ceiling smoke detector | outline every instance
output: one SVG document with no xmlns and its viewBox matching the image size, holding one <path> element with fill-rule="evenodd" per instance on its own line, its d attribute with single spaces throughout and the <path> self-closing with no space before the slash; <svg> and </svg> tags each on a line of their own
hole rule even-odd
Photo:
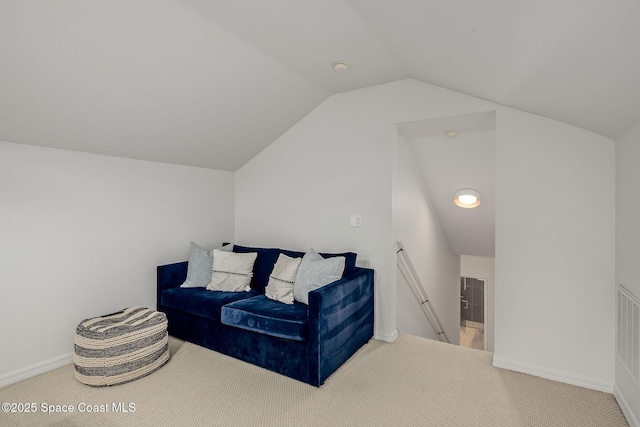
<svg viewBox="0 0 640 427">
<path fill-rule="evenodd" d="M 336 72 L 343 72 L 347 70 L 348 70 L 349 66 L 350 65 L 344 62 L 337 62 L 335 63 L 334 63 L 333 67 Z"/>
</svg>

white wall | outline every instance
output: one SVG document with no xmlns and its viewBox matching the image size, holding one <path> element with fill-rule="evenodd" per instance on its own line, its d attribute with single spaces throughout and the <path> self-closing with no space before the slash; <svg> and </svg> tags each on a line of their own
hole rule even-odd
<svg viewBox="0 0 640 427">
<path fill-rule="evenodd" d="M 640 161 L 640 123 L 616 141 L 616 282 L 621 284 L 638 298 L 640 298 L 640 285 L 638 263 L 638 254 L 640 254 L 640 223 L 638 213 L 640 209 L 640 169 L 638 165 Z M 634 419 L 636 426 L 640 426 L 640 390 L 624 367 L 616 358 L 615 378 L 616 384 L 616 396 L 629 419 Z"/>
<path fill-rule="evenodd" d="M 500 106 L 497 115 L 496 156 L 496 227 L 495 342 L 494 365 L 536 374 L 567 382 L 611 392 L 613 388 L 614 369 L 614 224 L 615 162 L 613 141 L 593 133 L 565 124 Z"/>
<path fill-rule="evenodd" d="M 85 318 L 113 312 L 132 305 L 141 305 L 155 308 L 156 288 L 156 266 L 187 259 L 190 239 L 209 247 L 234 238 L 234 173 L 125 159 L 31 146 L 0 142 L 0 266 L 3 295 L 0 302 L 0 369 L 0 386 L 61 363 L 68 363 L 73 349 L 73 337 L 77 324 Z"/>
<path fill-rule="evenodd" d="M 325 251 L 350 250 L 358 253 L 360 262 L 376 270 L 376 338 L 393 340 L 396 333 L 396 295 L 395 244 L 392 233 L 392 210 L 391 206 L 394 124 L 431 118 L 494 110 L 494 104 L 434 86 L 409 79 L 333 95 L 305 117 L 236 173 L 236 240 L 245 244 L 278 246 L 302 250 L 312 247 Z M 362 214 L 362 226 L 356 229 L 349 226 L 351 213 Z"/>
<path fill-rule="evenodd" d="M 402 241 L 405 248 L 450 341 L 454 344 L 459 344 L 459 318 L 460 314 L 459 287 L 460 257 L 452 254 L 450 250 L 416 161 L 415 153 L 410 143 L 398 133 L 393 181 L 393 239 Z M 423 313 L 420 302 L 414 296 L 400 269 L 397 270 L 397 328 L 399 332 L 439 340 L 438 336 Z"/>
<path fill-rule="evenodd" d="M 486 318 L 484 336 L 485 340 L 485 349 L 488 351 L 494 351 L 495 323 L 495 258 L 479 256 L 461 255 L 460 260 L 460 276 L 465 277 L 480 278 L 485 279 L 485 292 L 486 296 L 485 309 L 485 316 Z"/>
</svg>

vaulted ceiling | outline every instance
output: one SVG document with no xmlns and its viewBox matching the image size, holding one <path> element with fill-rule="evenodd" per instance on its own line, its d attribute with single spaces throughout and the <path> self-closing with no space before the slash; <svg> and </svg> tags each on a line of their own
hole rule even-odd
<svg viewBox="0 0 640 427">
<path fill-rule="evenodd" d="M 585 128 L 615 139 L 640 121 L 640 3 L 636 0 L 587 1 L 583 0 L 451 0 L 127 0 L 0 0 L 0 140 L 234 171 L 253 157 L 331 94 L 406 78 L 412 78 Z M 331 66 L 338 60 L 351 64 L 348 71 L 337 74 Z"/>
</svg>

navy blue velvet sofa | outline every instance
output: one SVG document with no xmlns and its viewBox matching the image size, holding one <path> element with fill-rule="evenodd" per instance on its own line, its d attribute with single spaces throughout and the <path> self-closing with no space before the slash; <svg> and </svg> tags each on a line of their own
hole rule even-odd
<svg viewBox="0 0 640 427">
<path fill-rule="evenodd" d="M 345 256 L 345 270 L 341 279 L 309 292 L 309 306 L 301 303 L 285 304 L 269 299 L 263 294 L 273 267 L 280 253 L 293 257 L 302 257 L 305 253 L 273 248 L 256 248 L 234 245 L 234 252 L 257 252 L 250 292 L 225 292 L 209 291 L 204 288 L 180 288 L 187 275 L 188 262 L 181 262 L 157 267 L 157 309 L 168 315 L 168 334 L 318 387 L 373 336 L 374 308 L 374 270 L 356 267 L 356 253 L 320 254 L 326 257 Z"/>
</svg>

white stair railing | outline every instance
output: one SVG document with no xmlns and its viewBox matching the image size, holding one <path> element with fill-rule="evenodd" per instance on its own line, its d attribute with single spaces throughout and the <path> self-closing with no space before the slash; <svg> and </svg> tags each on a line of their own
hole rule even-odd
<svg viewBox="0 0 640 427">
<path fill-rule="evenodd" d="M 397 241 L 398 251 L 398 265 L 402 274 L 409 285 L 414 295 L 419 302 L 424 313 L 431 325 L 433 329 L 437 334 L 440 341 L 451 343 L 431 303 L 415 269 L 405 248 L 401 241 Z"/>
</svg>

